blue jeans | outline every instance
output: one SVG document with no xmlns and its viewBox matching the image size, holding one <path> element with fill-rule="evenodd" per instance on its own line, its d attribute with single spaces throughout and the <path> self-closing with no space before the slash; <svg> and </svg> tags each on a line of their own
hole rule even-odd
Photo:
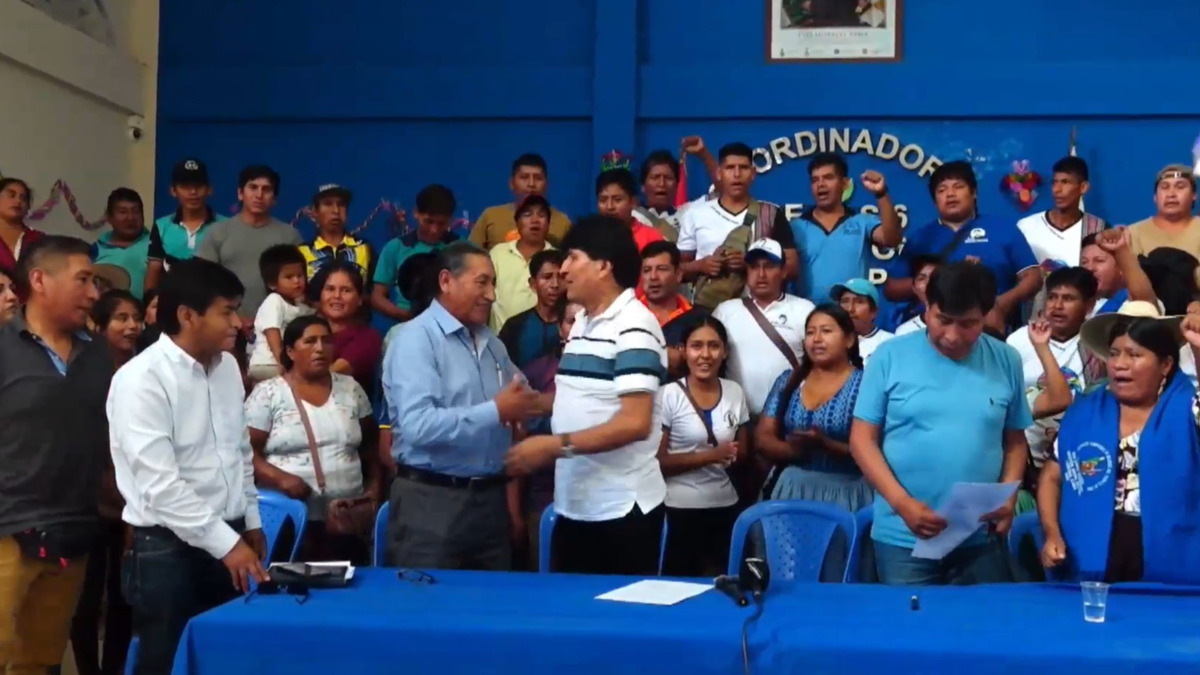
<svg viewBox="0 0 1200 675">
<path fill-rule="evenodd" d="M 135 671 L 135 675 L 168 675 L 172 671 L 176 650 L 185 627 L 191 618 L 237 597 L 240 593 L 233 587 L 230 574 L 221 562 L 202 550 L 186 544 L 164 527 L 134 528 L 132 545 L 122 561 L 122 586 L 125 597 L 132 609 L 133 630 L 139 641 L 139 650 Z"/>
<path fill-rule="evenodd" d="M 874 541 L 876 567 L 880 582 L 891 585 L 971 585 L 976 584 L 1014 582 L 1009 552 L 1002 537 L 990 535 L 984 544 L 960 546 L 940 561 L 912 557 L 912 549 Z"/>
</svg>

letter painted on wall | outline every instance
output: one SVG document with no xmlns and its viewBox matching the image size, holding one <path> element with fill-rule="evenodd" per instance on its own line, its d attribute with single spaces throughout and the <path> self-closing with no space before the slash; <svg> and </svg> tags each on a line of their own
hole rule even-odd
<svg viewBox="0 0 1200 675">
<path fill-rule="evenodd" d="M 916 143 L 907 142 L 893 134 L 864 128 L 842 127 L 826 127 L 798 131 L 790 136 L 781 136 L 754 150 L 754 163 L 759 174 L 767 174 L 798 161 L 801 169 L 805 171 L 808 158 L 820 152 L 831 152 L 843 155 L 849 163 L 854 155 L 866 156 L 909 173 L 921 183 L 925 183 L 936 168 L 943 164 L 943 160 Z M 908 206 L 900 201 L 904 196 L 896 190 L 898 172 L 887 167 L 873 167 L 885 174 L 902 227 L 909 225 Z M 787 200 L 783 205 L 789 220 L 799 217 L 806 203 Z M 880 264 L 893 259 L 900 249 L 883 249 L 872 246 L 873 254 Z M 889 275 L 883 265 L 869 270 L 869 279 L 877 284 L 883 283 Z M 852 166 L 850 173 L 851 186 L 844 198 L 848 202 L 854 189 L 857 173 Z M 860 212 L 877 213 L 877 207 L 873 202 L 857 207 Z"/>
</svg>

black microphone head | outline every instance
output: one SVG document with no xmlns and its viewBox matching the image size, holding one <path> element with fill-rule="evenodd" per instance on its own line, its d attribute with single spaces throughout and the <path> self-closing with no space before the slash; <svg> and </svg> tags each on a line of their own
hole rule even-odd
<svg viewBox="0 0 1200 675">
<path fill-rule="evenodd" d="M 764 559 L 758 558 L 746 558 L 742 563 L 739 576 L 740 585 L 743 590 L 755 594 L 764 594 L 769 585 L 770 577 L 769 567 Z"/>
</svg>

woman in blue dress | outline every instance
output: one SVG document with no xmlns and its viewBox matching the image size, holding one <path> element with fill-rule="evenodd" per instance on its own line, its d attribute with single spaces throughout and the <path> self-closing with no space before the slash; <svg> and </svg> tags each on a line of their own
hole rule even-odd
<svg viewBox="0 0 1200 675">
<path fill-rule="evenodd" d="M 855 513 L 873 502 L 874 495 L 850 453 L 848 443 L 853 411 L 861 381 L 863 364 L 859 353 L 857 332 L 849 315 L 837 305 L 825 304 L 815 308 L 806 321 L 803 358 L 799 369 L 785 371 L 776 380 L 767 398 L 756 429 L 755 440 L 757 452 L 774 464 L 763 491 L 763 499 L 795 499 L 833 503 Z M 830 545 L 822 580 L 839 581 L 846 553 L 846 542 L 837 537 Z"/>
</svg>

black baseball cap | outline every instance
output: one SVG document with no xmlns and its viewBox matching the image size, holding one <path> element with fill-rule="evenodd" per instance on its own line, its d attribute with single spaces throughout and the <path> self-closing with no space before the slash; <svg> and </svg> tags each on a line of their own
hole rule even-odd
<svg viewBox="0 0 1200 675">
<path fill-rule="evenodd" d="M 210 185 L 209 177 L 206 166 L 200 160 L 193 158 L 186 158 L 176 164 L 173 168 L 171 182 L 172 185 Z"/>
<path fill-rule="evenodd" d="M 324 196 L 333 196 L 340 197 L 347 206 L 350 204 L 352 197 L 352 192 L 346 188 L 336 184 L 324 184 L 319 186 L 313 197 L 313 205 L 316 206 Z"/>
</svg>

